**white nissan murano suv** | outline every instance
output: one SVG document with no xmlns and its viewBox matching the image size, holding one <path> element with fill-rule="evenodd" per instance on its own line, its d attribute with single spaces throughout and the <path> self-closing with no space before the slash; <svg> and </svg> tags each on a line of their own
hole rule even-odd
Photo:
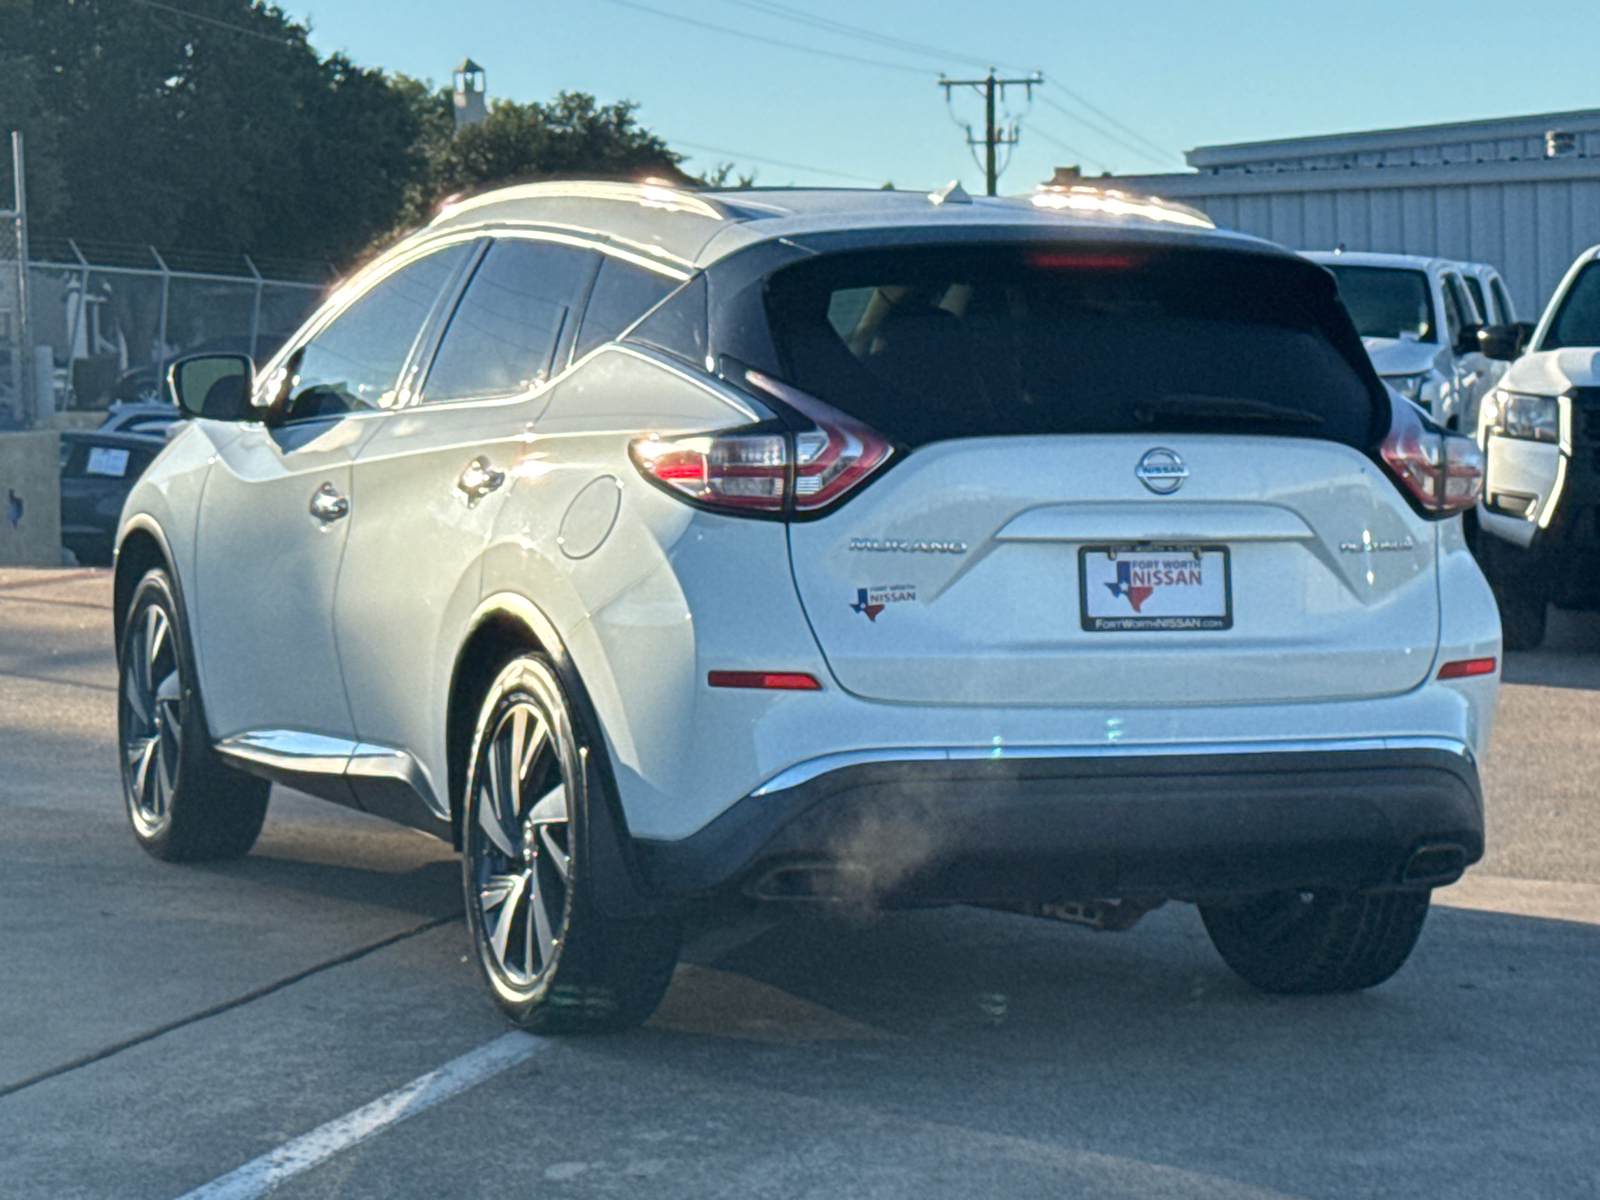
<svg viewBox="0 0 1600 1200">
<path fill-rule="evenodd" d="M 461 849 L 469 929 L 487 985 L 513 1021 L 547 1031 L 625 1026 L 646 1019 L 667 987 L 691 903 L 986 904 L 1120 928 L 1164 900 L 1195 902 L 1225 962 L 1256 987 L 1285 992 L 1347 991 L 1384 981 L 1410 954 L 1436 886 L 1454 881 L 1484 850 L 1478 762 L 1490 730 L 1502 645 L 1494 600 L 1465 545 L 1459 516 L 1479 498 L 1480 452 L 1383 387 L 1323 268 L 1176 206 L 1079 185 L 1012 199 L 847 190 L 694 191 L 652 184 L 543 183 L 461 200 L 345 283 L 259 372 L 242 356 L 191 357 L 172 366 L 173 392 L 192 418 L 131 492 L 118 532 L 119 731 L 127 809 L 140 844 L 168 861 L 244 855 L 260 831 L 272 781 L 435 833 Z"/>
</svg>

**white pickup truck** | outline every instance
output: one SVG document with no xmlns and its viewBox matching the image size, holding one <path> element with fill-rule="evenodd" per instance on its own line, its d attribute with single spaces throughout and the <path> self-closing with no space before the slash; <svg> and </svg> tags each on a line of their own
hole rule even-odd
<svg viewBox="0 0 1600 1200">
<path fill-rule="evenodd" d="M 1516 360 L 1484 401 L 1476 431 L 1487 461 L 1484 497 L 1478 512 L 1478 554 L 1500 604 L 1506 648 L 1533 648 L 1543 640 L 1548 604 L 1575 609 L 1600 608 L 1600 245 L 1581 254 L 1561 282 L 1532 333 L 1527 354 Z"/>
<path fill-rule="evenodd" d="M 1464 279 L 1464 264 L 1437 258 L 1384 253 L 1304 251 L 1303 256 L 1328 268 L 1338 280 L 1340 298 L 1353 319 L 1378 374 L 1392 387 L 1428 410 L 1437 422 L 1449 429 L 1471 430 L 1481 402 L 1504 371 L 1504 363 L 1484 354 L 1478 331 L 1498 327 L 1486 324 Z"/>
</svg>

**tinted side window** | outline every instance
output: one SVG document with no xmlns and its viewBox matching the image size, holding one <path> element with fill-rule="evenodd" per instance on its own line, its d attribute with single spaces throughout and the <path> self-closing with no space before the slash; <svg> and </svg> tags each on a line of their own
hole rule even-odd
<svg viewBox="0 0 1600 1200">
<path fill-rule="evenodd" d="M 1574 346 L 1583 347 L 1600 347 L 1600 267 L 1591 262 L 1583 268 L 1564 297 L 1546 335 L 1538 349 L 1545 350 Z"/>
<path fill-rule="evenodd" d="M 652 311 L 628 336 L 628 340 L 666 352 L 702 368 L 706 358 L 708 342 L 708 297 L 705 274 L 701 273 L 683 285 L 671 296 Z"/>
<path fill-rule="evenodd" d="M 679 286 L 680 279 L 610 256 L 605 256 L 583 315 L 582 326 L 573 357 L 581 357 L 603 343 L 614 339 Z"/>
<path fill-rule="evenodd" d="M 1446 275 L 1442 281 L 1442 288 L 1446 341 L 1452 345 L 1459 339 L 1465 320 L 1462 308 L 1459 285 L 1453 276 Z"/>
<path fill-rule="evenodd" d="M 470 248 L 464 243 L 437 251 L 396 270 L 367 291 L 293 356 L 289 419 L 296 419 L 391 405 L 399 374 L 434 306 Z"/>
<path fill-rule="evenodd" d="M 450 321 L 422 391 L 422 402 L 518 395 L 548 378 L 555 348 L 570 317 L 572 307 L 594 268 L 594 252 L 556 243 L 509 239 L 495 242 L 477 268 Z"/>
<path fill-rule="evenodd" d="M 1480 281 L 1475 275 L 1466 275 L 1463 279 L 1483 323 L 1493 323 L 1496 318 L 1491 315 L 1489 306 Z"/>
<path fill-rule="evenodd" d="M 1502 322 L 1511 322 L 1515 320 L 1515 309 L 1499 277 L 1492 277 L 1490 281 L 1490 289 L 1495 299 L 1499 312 L 1498 319 Z"/>
</svg>

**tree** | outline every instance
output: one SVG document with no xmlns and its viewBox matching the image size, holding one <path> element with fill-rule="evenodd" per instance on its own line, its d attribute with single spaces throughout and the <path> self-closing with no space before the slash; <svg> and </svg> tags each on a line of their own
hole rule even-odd
<svg viewBox="0 0 1600 1200">
<path fill-rule="evenodd" d="M 652 175 L 678 182 L 692 182 L 676 167 L 681 158 L 662 139 L 639 126 L 634 117 L 638 105 L 627 100 L 601 105 L 588 93 L 562 91 L 550 104 L 493 101 L 486 119 L 456 131 L 451 98 L 449 90 L 430 90 L 426 84 L 403 78 L 396 83 L 410 101 L 420 131 L 425 171 L 411 195 L 406 217 L 419 223 L 443 197 L 511 183 L 577 176 L 615 178 Z"/>
<path fill-rule="evenodd" d="M 263 0 L 0 0 L 0 129 L 26 130 L 32 228 L 40 235 L 343 263 L 383 238 L 426 219 L 442 196 L 513 181 L 576 175 L 629 176 L 648 173 L 684 180 L 666 143 L 637 124 L 633 102 L 602 104 L 582 92 L 562 92 L 549 104 L 495 101 L 486 120 L 456 132 L 450 94 L 418 81 L 358 66 L 339 53 L 322 59 L 308 43 L 306 28 Z"/>
</svg>

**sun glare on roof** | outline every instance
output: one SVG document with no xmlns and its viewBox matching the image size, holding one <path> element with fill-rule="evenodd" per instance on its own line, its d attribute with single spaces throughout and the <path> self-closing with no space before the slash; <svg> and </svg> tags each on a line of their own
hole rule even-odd
<svg viewBox="0 0 1600 1200">
<path fill-rule="evenodd" d="M 1198 211 L 1152 197 L 1138 196 L 1114 190 L 1075 185 L 1070 187 L 1041 187 L 1030 199 L 1034 206 L 1048 210 L 1096 213 L 1113 216 L 1127 216 L 1200 228 L 1215 228 L 1214 223 Z"/>
</svg>

